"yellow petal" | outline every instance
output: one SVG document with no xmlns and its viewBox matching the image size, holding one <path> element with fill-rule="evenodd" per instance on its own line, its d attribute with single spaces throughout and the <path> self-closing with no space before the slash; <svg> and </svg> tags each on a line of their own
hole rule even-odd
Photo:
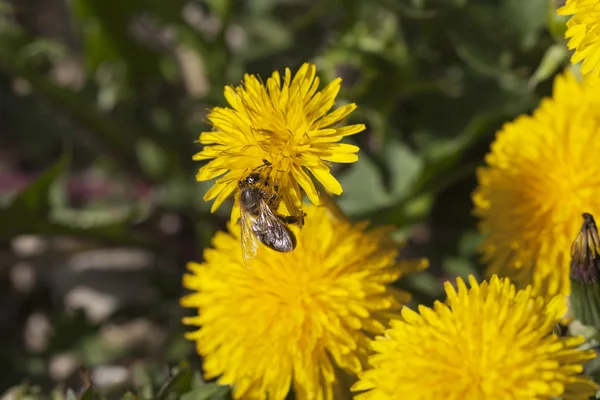
<svg viewBox="0 0 600 400">
<path fill-rule="evenodd" d="M 330 126 L 339 122 L 345 118 L 357 108 L 356 104 L 352 103 L 354 104 L 349 104 L 339 108 L 333 112 L 327 115 L 315 123 L 315 128 L 322 128 Z"/>
<path fill-rule="evenodd" d="M 223 165 L 224 161 L 221 159 L 216 159 L 211 161 L 206 165 L 201 168 L 200 169 L 196 176 L 196 181 L 204 181 L 212 179 L 222 175 L 228 171 L 228 168 Z"/>
<path fill-rule="evenodd" d="M 364 131 L 367 127 L 363 124 L 358 124 L 354 125 L 351 125 L 339 128 L 336 129 L 336 135 L 347 136 L 355 134 Z"/>
<path fill-rule="evenodd" d="M 596 45 L 595 44 L 595 48 L 591 48 L 581 67 L 581 74 L 587 74 L 600 65 L 600 46 Z"/>
<path fill-rule="evenodd" d="M 313 167 L 312 166 L 310 170 L 315 177 L 320 181 L 327 190 L 334 194 L 339 195 L 341 194 L 343 190 L 341 185 L 333 176 L 330 172 L 330 169 L 324 165 L 320 165 L 322 166 Z"/>
<path fill-rule="evenodd" d="M 324 136 L 317 136 L 313 138 L 311 138 L 311 144 L 331 143 L 335 143 L 340 141 L 343 137 L 342 135 L 328 135 Z"/>
<path fill-rule="evenodd" d="M 347 153 L 333 153 L 333 154 L 321 156 L 321 159 L 324 160 L 333 162 L 344 163 L 352 163 L 358 161 L 358 156 L 357 154 Z"/>
<path fill-rule="evenodd" d="M 211 150 L 206 149 L 196 154 L 191 158 L 196 161 L 200 161 L 212 159 L 218 156 L 218 153 Z"/>
<path fill-rule="evenodd" d="M 344 143 L 340 143 L 336 144 L 330 144 L 323 146 L 323 151 L 326 151 L 332 153 L 355 153 L 359 151 L 360 149 L 358 146 L 350 144 Z"/>
<path fill-rule="evenodd" d="M 292 172 L 293 176 L 301 187 L 305 190 L 304 191 L 313 204 L 318 205 L 319 203 L 319 196 L 314 184 L 311 179 L 303 170 L 299 165 L 294 164 L 292 168 Z"/>
<path fill-rule="evenodd" d="M 241 215 L 241 211 L 239 206 L 240 205 L 236 203 L 238 202 L 234 203 L 230 217 L 230 222 L 233 224 L 237 224 L 239 220 Z"/>
<path fill-rule="evenodd" d="M 233 109 L 238 110 L 242 110 L 244 107 L 241 101 L 240 97 L 236 91 L 232 86 L 226 86 L 224 89 L 224 96 L 227 101 L 231 106 Z"/>
<path fill-rule="evenodd" d="M 215 183 L 205 194 L 203 197 L 204 202 L 205 201 L 209 201 L 213 199 L 225 188 L 226 184 L 222 183 Z"/>
<path fill-rule="evenodd" d="M 228 199 L 237 187 L 237 182 L 238 181 L 234 180 L 229 183 L 225 185 L 225 186 L 216 198 L 211 208 L 211 213 L 214 213 L 223 202 Z"/>
</svg>

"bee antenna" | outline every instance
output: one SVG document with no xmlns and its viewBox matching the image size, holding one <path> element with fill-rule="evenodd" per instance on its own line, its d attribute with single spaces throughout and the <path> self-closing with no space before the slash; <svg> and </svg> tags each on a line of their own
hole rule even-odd
<svg viewBox="0 0 600 400">
<path fill-rule="evenodd" d="M 253 172 L 265 166 L 265 165 L 265 164 L 261 164 L 261 165 L 258 166 L 251 170 L 251 172 Z M 266 165 L 267 165 L 271 165 L 269 164 L 267 164 Z"/>
</svg>

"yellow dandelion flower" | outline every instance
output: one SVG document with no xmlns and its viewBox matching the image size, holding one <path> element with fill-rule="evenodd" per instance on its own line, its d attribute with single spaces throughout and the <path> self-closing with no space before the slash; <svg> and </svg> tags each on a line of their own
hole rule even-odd
<svg viewBox="0 0 600 400">
<path fill-rule="evenodd" d="M 585 400 L 596 391 L 596 384 L 582 374 L 584 362 L 594 358 L 594 352 L 577 350 L 584 341 L 584 337 L 560 337 L 552 333 L 553 326 L 559 322 L 567 307 L 564 295 L 558 295 L 546 302 L 543 297 L 534 297 L 531 286 L 518 292 L 508 279 L 493 276 L 489 282 L 478 284 L 474 277 L 469 276 L 471 289 L 467 288 L 463 279 L 457 279 L 457 290 L 447 281 L 445 285 L 447 303 L 436 302 L 432 308 L 420 306 L 418 313 L 405 307 L 402 312 L 402 320 L 392 321 L 392 327 L 374 341 L 372 346 L 376 353 L 369 360 L 373 367 L 362 374 L 359 382 L 354 385 L 353 391 L 369 391 L 356 395 L 355 400 L 385 400 L 389 399 L 420 400 L 438 399 L 451 400 L 547 400 L 553 397 L 561 397 L 567 400 Z"/>
<path fill-rule="evenodd" d="M 426 260 L 397 263 L 398 249 L 386 227 L 367 231 L 365 223 L 353 225 L 344 219 L 339 219 L 325 207 L 309 206 L 305 227 L 298 233 L 298 246 L 293 253 L 279 253 L 264 247 L 260 247 L 252 269 L 248 269 L 243 262 L 239 241 L 239 226 L 230 223 L 230 233 L 218 232 L 213 241 L 214 248 L 205 250 L 205 263 L 189 263 L 190 274 L 185 275 L 183 285 L 195 292 L 182 299 L 182 306 L 198 309 L 198 316 L 186 318 L 183 322 L 201 328 L 187 334 L 187 338 L 196 342 L 198 353 L 203 356 L 206 379 L 218 377 L 218 383 L 234 386 L 234 399 L 284 399 L 292 387 L 298 399 L 338 399 L 350 396 L 349 387 L 341 388 L 339 370 L 355 375 L 361 371 L 366 360 L 370 337 L 383 332 L 385 323 L 393 311 L 397 313 L 410 296 L 390 285 L 403 275 L 426 267 Z"/>
<path fill-rule="evenodd" d="M 600 216 L 600 165 L 597 160 L 600 155 L 600 98 L 595 90 L 588 85 L 582 84 L 568 71 L 555 79 L 553 98 L 544 100 L 532 116 L 521 116 L 501 129 L 485 159 L 487 166 L 477 170 L 478 186 L 473 196 L 475 215 L 480 218 L 479 227 L 485 238 L 481 248 L 484 262 L 488 263 L 488 273 L 509 277 L 521 288 L 532 283 L 535 289 L 550 295 L 560 292 L 569 294 L 569 269 L 571 244 L 579 229 L 581 213 L 587 212 Z"/>
<path fill-rule="evenodd" d="M 212 160 L 198 171 L 196 179 L 202 181 L 220 177 L 203 198 L 207 201 L 215 199 L 212 208 L 213 213 L 233 192 L 239 180 L 245 177 L 251 170 L 261 166 L 265 160 L 273 165 L 273 176 L 280 188 L 286 210 L 293 215 L 301 215 L 302 199 L 301 187 L 314 204 L 319 205 L 319 196 L 309 172 L 330 192 L 338 195 L 342 193 L 342 187 L 330 172 L 329 162 L 351 163 L 357 160 L 358 147 L 350 144 L 338 143 L 343 137 L 361 132 L 366 127 L 362 124 L 334 127 L 356 109 L 356 104 L 349 104 L 331 111 L 341 85 L 341 79 L 334 80 L 320 91 L 315 65 L 305 63 L 292 78 L 291 69 L 286 69 L 283 79 L 276 70 L 264 85 L 257 76 L 246 74 L 242 86 L 225 88 L 224 94 L 230 108 L 214 107 L 207 117 L 213 127 L 213 131 L 201 133 L 199 142 L 204 145 L 203 150 L 194 156 L 194 160 Z"/>
<path fill-rule="evenodd" d="M 569 49 L 576 49 L 571 59 L 572 63 L 575 64 L 583 60 L 581 68 L 582 74 L 589 76 L 595 84 L 600 77 L 600 35 L 600 2 L 597 0 L 567 0 L 565 5 L 557 10 L 559 15 L 573 15 L 567 23 L 567 30 L 564 36 L 569 39 L 568 44 Z"/>
</svg>

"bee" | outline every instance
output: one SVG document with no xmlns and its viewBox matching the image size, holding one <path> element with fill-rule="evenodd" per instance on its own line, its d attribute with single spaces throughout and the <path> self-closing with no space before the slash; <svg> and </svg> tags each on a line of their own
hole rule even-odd
<svg viewBox="0 0 600 400">
<path fill-rule="evenodd" d="M 294 250 L 297 244 L 296 236 L 287 225 L 295 225 L 302 226 L 304 222 L 304 216 L 283 216 L 277 212 L 281 199 L 277 183 L 273 181 L 269 173 L 272 166 L 267 160 L 263 160 L 264 164 L 255 169 L 243 179 L 238 182 L 238 190 L 236 194 L 236 201 L 240 208 L 241 242 L 243 259 L 247 266 L 255 256 L 260 242 L 266 246 L 278 252 L 290 252 Z"/>
</svg>

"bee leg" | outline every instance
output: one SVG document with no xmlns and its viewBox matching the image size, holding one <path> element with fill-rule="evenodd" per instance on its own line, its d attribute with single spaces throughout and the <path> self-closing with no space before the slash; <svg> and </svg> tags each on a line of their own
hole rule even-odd
<svg viewBox="0 0 600 400">
<path fill-rule="evenodd" d="M 268 199 L 267 201 L 270 206 L 274 204 L 277 199 L 277 194 L 275 193 L 273 193 Z"/>
<path fill-rule="evenodd" d="M 285 224 L 292 225 L 296 225 L 302 227 L 304 224 L 304 218 L 306 215 L 304 212 L 302 216 L 280 216 L 280 218 Z"/>
</svg>

